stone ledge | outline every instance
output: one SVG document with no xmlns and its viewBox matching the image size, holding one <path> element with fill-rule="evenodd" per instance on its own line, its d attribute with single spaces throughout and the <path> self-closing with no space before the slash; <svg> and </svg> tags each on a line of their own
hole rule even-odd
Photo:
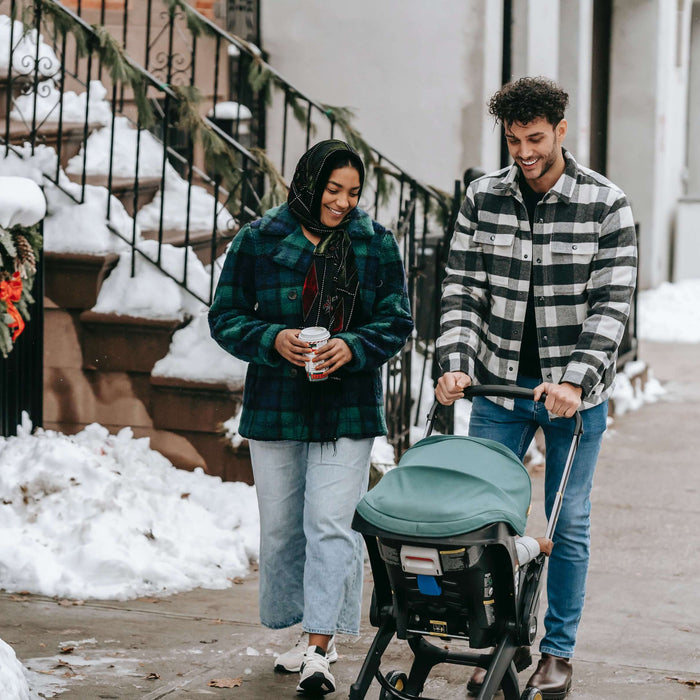
<svg viewBox="0 0 700 700">
<path fill-rule="evenodd" d="M 151 319 L 96 312 L 90 310 L 80 313 L 80 319 L 83 331 L 83 369 L 150 373 L 156 362 L 167 354 L 173 333 L 184 324 L 180 319 Z"/>
<path fill-rule="evenodd" d="M 232 387 L 224 383 L 211 383 L 189 380 L 173 377 L 151 376 L 152 397 L 151 402 L 151 412 L 155 426 L 159 429 L 220 434 L 222 430 L 222 424 L 238 412 L 242 399 L 243 381 L 237 386 Z"/>
<path fill-rule="evenodd" d="M 95 304 L 102 284 L 120 258 L 117 253 L 97 254 L 61 253 L 46 251 L 44 255 L 45 263 L 45 294 L 56 306 L 67 309 L 91 309 Z"/>
</svg>

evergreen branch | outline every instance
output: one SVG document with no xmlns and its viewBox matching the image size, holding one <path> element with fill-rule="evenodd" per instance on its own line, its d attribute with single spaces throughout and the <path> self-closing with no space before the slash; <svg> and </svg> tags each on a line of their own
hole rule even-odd
<svg viewBox="0 0 700 700">
<path fill-rule="evenodd" d="M 211 36 L 216 36 L 215 30 L 208 25 L 190 5 L 182 0 L 164 0 L 172 17 L 174 17 L 178 9 L 184 14 L 187 26 L 193 36 L 198 37 L 205 32 Z"/>
<path fill-rule="evenodd" d="M 331 119 L 333 123 L 337 124 L 343 133 L 349 145 L 359 152 L 368 167 L 372 164 L 374 160 L 371 148 L 351 122 L 355 115 L 351 108 L 326 105 L 324 103 L 323 107 L 326 111 L 326 115 Z"/>
<path fill-rule="evenodd" d="M 269 187 L 261 201 L 261 207 L 263 211 L 284 202 L 287 198 L 288 188 L 284 179 L 262 148 L 251 148 L 251 154 L 254 155 L 259 164 L 259 169 L 262 174 L 267 177 Z"/>
<path fill-rule="evenodd" d="M 155 123 L 155 118 L 152 107 L 147 97 L 144 77 L 128 60 L 123 47 L 105 28 L 98 25 L 91 25 L 98 41 L 98 51 L 102 64 L 106 66 L 114 83 L 120 82 L 128 84 L 131 88 L 138 112 L 140 124 L 145 128 L 151 128 Z"/>
<path fill-rule="evenodd" d="M 293 115 L 296 120 L 303 129 L 307 129 L 307 121 L 309 117 L 308 110 L 308 106 L 306 109 L 298 102 L 297 95 L 293 90 L 288 90 L 287 97 L 288 104 L 291 106 Z M 310 133 L 315 136 L 317 129 L 316 124 L 310 123 Z"/>
<path fill-rule="evenodd" d="M 216 174 L 228 189 L 233 189 L 241 183 L 238 175 L 240 168 L 238 154 L 221 138 L 200 113 L 201 95 L 196 88 L 188 86 L 173 86 L 171 88 L 178 98 L 176 127 L 193 135 L 193 140 L 199 140 L 203 148 L 205 160 L 210 171 Z"/>
</svg>

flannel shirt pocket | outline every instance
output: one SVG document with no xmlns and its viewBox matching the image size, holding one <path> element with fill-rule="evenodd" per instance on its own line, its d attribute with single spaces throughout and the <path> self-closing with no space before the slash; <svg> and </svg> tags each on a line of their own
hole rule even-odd
<svg viewBox="0 0 700 700">
<path fill-rule="evenodd" d="M 550 250 L 553 255 L 594 256 L 598 251 L 598 240 L 581 240 L 572 236 L 563 236 L 559 235 L 551 237 Z"/>
<path fill-rule="evenodd" d="M 506 247 L 512 247 L 515 239 L 515 233 L 501 232 L 476 230 L 473 235 L 474 242 L 483 246 Z"/>
</svg>

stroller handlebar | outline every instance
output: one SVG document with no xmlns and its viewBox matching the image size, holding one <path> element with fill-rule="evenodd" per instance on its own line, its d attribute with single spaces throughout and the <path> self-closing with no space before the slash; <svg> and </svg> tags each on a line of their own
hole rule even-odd
<svg viewBox="0 0 700 700">
<path fill-rule="evenodd" d="M 546 537 L 552 539 L 563 501 L 564 494 L 580 439 L 583 433 L 583 427 L 582 418 L 578 409 L 574 415 L 575 424 L 570 447 L 559 486 L 548 522 Z M 534 391 L 523 387 L 508 385 L 478 385 L 467 387 L 464 391 L 465 398 L 477 396 L 497 396 L 509 398 L 521 398 L 534 400 Z M 435 400 L 428 414 L 424 437 L 428 437 L 432 431 L 435 414 L 441 404 Z M 543 394 L 538 401 L 543 402 L 547 396 Z"/>
<path fill-rule="evenodd" d="M 464 388 L 464 398 L 468 399 L 477 396 L 491 396 L 509 398 L 518 398 L 534 400 L 534 390 L 523 387 L 510 385 L 475 385 Z M 441 404 L 435 400 L 427 416 L 427 423 L 424 437 L 429 436 L 432 432 L 435 413 Z M 573 416 L 575 421 L 574 432 L 574 437 L 578 438 L 583 432 L 582 418 L 578 409 Z M 543 403 L 546 399 L 546 394 L 542 394 L 539 401 Z"/>
</svg>

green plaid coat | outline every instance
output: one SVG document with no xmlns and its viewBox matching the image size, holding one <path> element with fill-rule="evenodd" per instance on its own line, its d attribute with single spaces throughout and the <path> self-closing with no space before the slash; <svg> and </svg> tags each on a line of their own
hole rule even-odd
<svg viewBox="0 0 700 700">
<path fill-rule="evenodd" d="M 260 440 L 320 441 L 318 392 L 333 392 L 333 410 L 337 410 L 336 437 L 363 438 L 386 434 L 380 367 L 401 349 L 413 328 L 402 262 L 394 236 L 358 208 L 352 212 L 347 230 L 355 254 L 360 283 L 360 305 L 349 330 L 338 334 L 351 348 L 353 360 L 336 373 L 341 381 L 309 383 L 303 370 L 284 360 L 274 348 L 275 337 L 284 328 L 302 328 L 302 286 L 312 261 L 314 246 L 307 239 L 284 203 L 268 211 L 262 218 L 243 227 L 231 244 L 209 314 L 212 337 L 228 352 L 249 363 L 245 384 L 239 433 L 244 437 Z"/>
</svg>

